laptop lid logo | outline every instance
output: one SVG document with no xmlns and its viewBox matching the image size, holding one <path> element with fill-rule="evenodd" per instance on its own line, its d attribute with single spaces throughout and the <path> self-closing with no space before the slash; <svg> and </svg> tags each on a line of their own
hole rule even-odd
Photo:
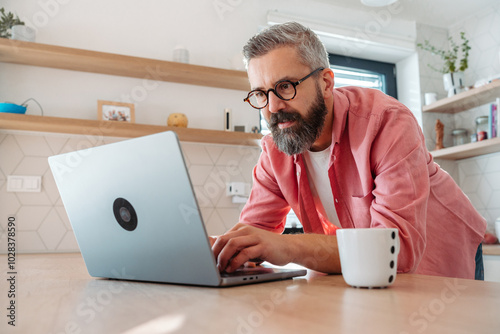
<svg viewBox="0 0 500 334">
<path fill-rule="evenodd" d="M 135 210 L 131 204 L 126 199 L 122 198 L 116 198 L 113 204 L 113 210 L 115 218 L 122 228 L 128 231 L 132 231 L 136 229 L 138 221 L 137 216 Z"/>
</svg>

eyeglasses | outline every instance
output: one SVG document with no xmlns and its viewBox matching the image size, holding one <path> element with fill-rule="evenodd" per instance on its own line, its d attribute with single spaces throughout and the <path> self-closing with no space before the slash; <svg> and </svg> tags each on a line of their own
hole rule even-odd
<svg viewBox="0 0 500 334">
<path fill-rule="evenodd" d="M 282 100 L 287 101 L 292 100 L 296 95 L 296 86 L 297 86 L 315 73 L 324 69 L 320 67 L 301 79 L 295 82 L 288 80 L 282 80 L 277 82 L 274 89 L 270 89 L 266 91 L 258 89 L 250 91 L 247 96 L 244 100 L 244 102 L 248 102 L 253 108 L 260 109 L 264 108 L 268 105 L 269 99 L 269 92 L 272 91 L 276 96 Z"/>
</svg>

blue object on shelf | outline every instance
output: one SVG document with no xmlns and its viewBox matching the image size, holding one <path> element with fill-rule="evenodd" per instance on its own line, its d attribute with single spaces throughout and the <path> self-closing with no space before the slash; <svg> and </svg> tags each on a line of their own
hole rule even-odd
<svg viewBox="0 0 500 334">
<path fill-rule="evenodd" d="M 25 114 L 27 107 L 24 106 L 11 103 L 0 103 L 0 112 L 11 113 L 21 114 Z"/>
</svg>

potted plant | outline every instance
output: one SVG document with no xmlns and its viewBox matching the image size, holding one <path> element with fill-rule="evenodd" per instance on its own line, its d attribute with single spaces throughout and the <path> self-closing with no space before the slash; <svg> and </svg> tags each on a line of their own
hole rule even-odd
<svg viewBox="0 0 500 334">
<path fill-rule="evenodd" d="M 6 13 L 4 8 L 0 8 L 0 37 L 4 38 L 8 38 L 17 40 L 33 42 L 35 41 L 35 36 L 36 32 L 33 28 L 26 26 L 24 22 L 20 20 L 18 16 L 10 12 Z"/>
<path fill-rule="evenodd" d="M 428 40 L 424 40 L 424 44 L 418 42 L 417 47 L 430 52 L 441 57 L 444 62 L 443 66 L 439 69 L 429 64 L 428 66 L 432 69 L 444 74 L 443 75 L 443 79 L 445 88 L 448 92 L 448 96 L 452 96 L 458 92 L 464 87 L 463 82 L 463 71 L 468 68 L 468 60 L 470 47 L 469 45 L 469 41 L 465 36 L 465 32 L 460 32 L 461 43 L 459 46 L 450 36 L 448 39 L 450 47 L 448 50 L 441 50 L 430 44 Z"/>
<path fill-rule="evenodd" d="M 0 8 L 0 37 L 5 38 L 11 38 L 11 30 L 13 26 L 20 25 L 24 25 L 25 23 L 19 19 L 19 17 L 10 12 L 6 13 L 4 7 Z"/>
</svg>

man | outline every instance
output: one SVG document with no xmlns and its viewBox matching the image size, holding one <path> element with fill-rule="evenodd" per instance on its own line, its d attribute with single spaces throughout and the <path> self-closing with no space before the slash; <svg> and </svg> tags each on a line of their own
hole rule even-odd
<svg viewBox="0 0 500 334">
<path fill-rule="evenodd" d="M 335 232 L 337 228 L 399 228 L 401 248 L 398 260 L 398 271 L 451 277 L 480 278 L 480 265 L 476 276 L 475 254 L 482 255 L 480 246 L 487 224 L 449 175 L 435 163 L 426 148 L 423 135 L 415 118 L 404 105 L 376 90 L 351 87 L 334 89 L 334 73 L 330 70 L 326 50 L 318 38 L 311 30 L 295 22 L 273 26 L 251 38 L 244 48 L 248 75 L 252 90 L 245 100 L 262 112 L 273 135 L 262 138 L 262 153 L 253 174 L 254 180 L 250 197 L 241 214 L 239 223 L 226 233 L 213 240 L 213 249 L 220 271 L 232 272 L 252 259 L 264 260 L 277 265 L 282 265 L 292 262 L 326 273 L 341 273 Z M 305 233 L 300 235 L 281 235 L 290 207 L 295 212 L 303 226 Z"/>
</svg>

